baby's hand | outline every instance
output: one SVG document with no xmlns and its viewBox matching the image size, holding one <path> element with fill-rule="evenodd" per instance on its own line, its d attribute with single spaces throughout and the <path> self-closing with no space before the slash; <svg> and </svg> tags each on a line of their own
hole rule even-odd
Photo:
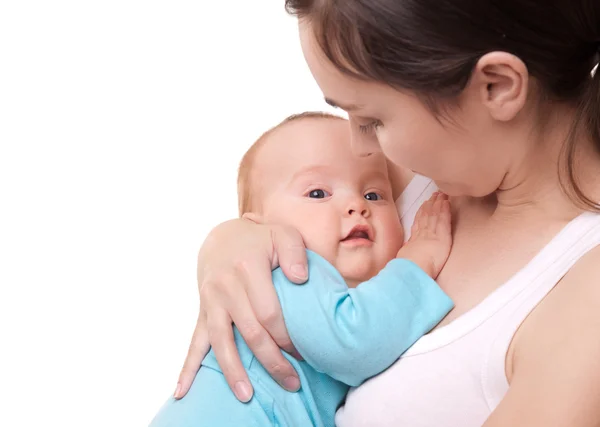
<svg viewBox="0 0 600 427">
<path fill-rule="evenodd" d="M 408 242 L 398 252 L 397 257 L 407 259 L 415 263 L 431 277 L 436 279 L 448 258 L 452 244 L 450 203 L 447 195 L 437 192 L 426 202 L 420 208 L 416 215 L 411 231 L 411 236 Z"/>
</svg>

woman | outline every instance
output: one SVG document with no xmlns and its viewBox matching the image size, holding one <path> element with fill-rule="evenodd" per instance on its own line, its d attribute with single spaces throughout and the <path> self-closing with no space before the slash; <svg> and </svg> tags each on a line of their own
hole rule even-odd
<svg viewBox="0 0 600 427">
<path fill-rule="evenodd" d="M 287 9 L 298 16 L 302 47 L 309 68 L 329 103 L 349 112 L 354 150 L 364 156 L 381 149 L 391 162 L 401 166 L 399 176 L 407 186 L 400 201 L 406 226 L 411 223 L 411 207 L 437 188 L 451 195 L 455 218 L 453 251 L 437 281 L 457 305 L 444 321 L 387 371 L 352 391 L 335 419 L 339 425 L 472 426 L 596 426 L 600 421 L 600 214 L 600 75 L 590 76 L 600 52 L 600 2 L 593 0 L 345 0 L 286 0 Z M 240 400 L 249 400 L 252 390 L 233 345 L 231 322 L 235 323 L 258 359 L 285 388 L 298 389 L 298 379 L 277 348 L 293 353 L 270 280 L 270 269 L 280 264 L 288 277 L 301 283 L 306 273 L 302 241 L 293 230 L 235 220 L 216 227 L 200 250 L 198 274 L 202 304 L 196 329 L 175 395 L 184 396 L 211 344 L 230 385 Z"/>
</svg>

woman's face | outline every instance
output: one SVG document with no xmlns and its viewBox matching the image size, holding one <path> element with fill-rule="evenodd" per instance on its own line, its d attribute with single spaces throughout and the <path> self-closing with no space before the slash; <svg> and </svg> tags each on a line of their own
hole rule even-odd
<svg viewBox="0 0 600 427">
<path fill-rule="evenodd" d="M 496 122 L 482 105 L 480 90 L 476 87 L 467 87 L 461 95 L 456 105 L 449 113 L 450 120 L 435 116 L 414 94 L 398 90 L 378 82 L 357 80 L 341 73 L 325 57 L 316 42 L 309 24 L 301 21 L 300 26 L 301 44 L 306 61 L 327 102 L 348 112 L 352 129 L 352 145 L 356 153 L 364 155 L 380 150 L 393 162 L 434 180 L 440 189 L 450 195 L 486 196 L 498 189 L 508 171 L 508 166 L 514 156 L 509 148 L 516 145 L 505 142 L 510 136 L 505 125 Z"/>
</svg>

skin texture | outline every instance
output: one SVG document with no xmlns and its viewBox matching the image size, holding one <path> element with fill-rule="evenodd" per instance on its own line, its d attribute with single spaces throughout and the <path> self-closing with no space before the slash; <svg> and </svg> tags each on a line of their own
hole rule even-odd
<svg viewBox="0 0 600 427">
<path fill-rule="evenodd" d="M 406 176 L 393 169 L 394 174 L 389 176 L 387 159 L 380 153 L 367 156 L 356 156 L 351 149 L 349 127 L 344 119 L 303 118 L 283 125 L 275 130 L 262 145 L 254 157 L 251 167 L 251 197 L 255 205 L 252 212 L 245 213 L 242 218 L 257 224 L 282 224 L 297 231 L 306 247 L 320 254 L 340 272 L 350 287 L 354 287 L 376 275 L 389 261 L 397 256 L 411 260 L 433 278 L 437 277 L 449 254 L 451 246 L 450 205 L 446 195 L 437 193 L 421 207 L 411 233 L 411 238 L 405 245 L 402 227 L 394 201 L 398 193 L 392 188 Z M 232 387 L 242 400 L 248 400 L 252 391 L 250 385 L 233 383 Z M 363 227 L 368 239 L 346 239 L 357 226 Z M 236 322 L 240 331 L 249 335 L 254 331 L 246 322 Z"/>
<path fill-rule="evenodd" d="M 395 257 L 403 242 L 403 234 L 393 196 L 385 158 L 381 153 L 366 157 L 355 156 L 349 146 L 349 127 L 344 120 L 318 119 L 302 119 L 285 125 L 274 132 L 257 154 L 252 169 L 252 180 L 258 188 L 252 189 L 260 207 L 259 212 L 247 216 L 260 223 L 283 224 L 293 227 L 300 232 L 306 247 L 321 255 L 335 267 L 352 287 L 372 277 L 385 266 L 387 262 Z M 344 240 L 355 226 L 369 227 L 372 243 L 357 240 Z"/>
<path fill-rule="evenodd" d="M 470 83 L 458 101 L 458 107 L 451 112 L 452 123 L 439 123 L 413 95 L 399 92 L 377 83 L 357 81 L 342 75 L 327 62 L 316 47 L 308 27 L 301 23 L 300 32 L 305 58 L 325 96 L 339 105 L 354 105 L 363 107 L 348 111 L 353 125 L 353 145 L 356 152 L 367 154 L 381 150 L 388 158 L 433 178 L 441 189 L 455 196 L 456 219 L 453 251 L 437 280 L 458 305 L 439 326 L 447 324 L 479 303 L 520 268 L 571 219 L 580 213 L 559 189 L 557 164 L 561 145 L 573 119 L 573 113 L 568 106 L 555 106 L 552 125 L 541 129 L 536 118 L 536 104 L 527 95 L 532 90 L 526 68 L 518 58 L 502 52 L 487 54 L 479 61 Z M 524 425 L 600 425 L 599 401 L 600 347 L 595 336 L 600 318 L 597 309 L 600 294 L 597 288 L 599 250 L 594 250 L 579 262 L 524 323 L 514 338 L 507 359 L 507 375 L 511 385 L 509 393 L 487 422 L 487 426 Z M 582 174 L 591 184 L 586 189 L 598 200 L 597 179 L 600 163 L 598 157 L 584 142 L 580 157 Z M 366 134 L 355 129 L 375 121 L 379 124 Z M 426 153 L 439 152 L 438 161 L 427 159 Z"/>
<path fill-rule="evenodd" d="M 557 103 L 539 105 L 534 82 L 520 58 L 503 52 L 491 52 L 480 59 L 467 86 L 446 118 L 439 120 L 412 95 L 377 82 L 355 80 L 338 72 L 323 56 L 315 44 L 308 23 L 300 22 L 300 38 L 307 63 L 324 96 L 349 112 L 352 147 L 359 156 L 382 152 L 395 164 L 433 178 L 439 188 L 453 197 L 453 249 L 437 280 L 457 305 L 441 325 L 448 324 L 483 300 L 519 270 L 572 219 L 581 212 L 559 189 L 559 154 L 574 117 L 574 107 Z M 600 293 L 600 249 L 593 250 L 579 261 L 524 322 L 513 339 L 505 363 L 510 386 L 508 393 L 486 423 L 486 427 L 507 426 L 600 426 L 600 346 L 598 338 Z M 250 347 L 271 373 L 291 390 L 296 384 L 290 367 L 277 356 L 277 345 L 290 347 L 269 279 L 269 267 L 280 264 L 289 278 L 301 283 L 303 259 L 301 239 L 293 229 L 279 226 L 251 225 L 238 220 L 218 226 L 205 243 L 199 255 L 199 283 L 202 301 L 198 326 L 180 380 L 180 393 L 188 387 L 210 342 L 220 349 L 219 363 L 225 368 L 230 384 L 248 381 L 227 335 L 233 316 L 251 326 Z M 585 192 L 595 200 L 600 200 L 599 183 L 600 160 L 585 135 L 579 136 L 578 177 Z M 213 253 L 226 250 L 228 259 Z M 236 235 L 236 245 L 226 240 Z"/>
</svg>

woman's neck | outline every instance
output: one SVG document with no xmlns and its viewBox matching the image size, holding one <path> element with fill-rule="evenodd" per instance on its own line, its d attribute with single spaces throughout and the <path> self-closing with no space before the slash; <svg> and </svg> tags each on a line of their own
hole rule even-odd
<svg viewBox="0 0 600 427">
<path fill-rule="evenodd" d="M 573 110 L 564 107 L 555 109 L 547 121 L 544 132 L 540 132 L 531 143 L 521 159 L 506 176 L 501 186 L 492 199 L 494 217 L 505 219 L 515 217 L 522 219 L 528 218 L 534 220 L 538 218 L 567 221 L 583 211 L 566 193 L 561 185 L 561 176 L 566 189 L 570 189 L 564 147 L 568 140 L 575 114 Z M 600 200 L 600 156 L 587 137 L 576 141 L 575 171 L 577 180 L 583 193 L 593 200 Z"/>
</svg>

